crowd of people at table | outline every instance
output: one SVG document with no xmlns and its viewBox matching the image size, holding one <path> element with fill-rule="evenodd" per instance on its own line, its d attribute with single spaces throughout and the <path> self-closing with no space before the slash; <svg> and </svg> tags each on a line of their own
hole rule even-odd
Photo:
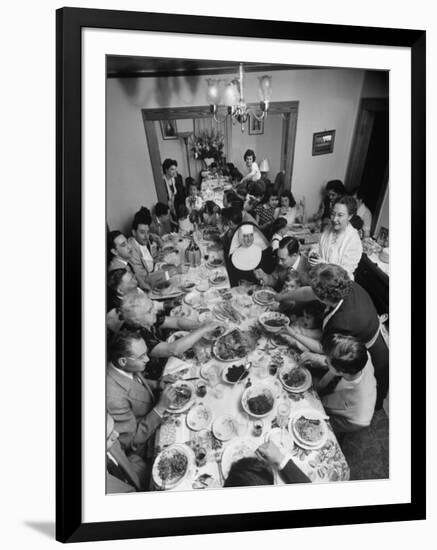
<svg viewBox="0 0 437 550">
<path fill-rule="evenodd" d="M 163 185 L 167 198 L 167 202 L 158 202 L 151 211 L 143 206 L 133 215 L 130 236 L 118 230 L 108 231 L 107 322 L 108 340 L 107 393 L 107 492 L 150 490 L 150 473 L 154 452 L 153 435 L 162 422 L 166 411 L 176 397 L 172 377 L 163 375 L 167 358 L 180 357 L 219 325 L 219 321 L 205 324 L 183 317 L 169 316 L 169 308 L 175 304 L 151 299 L 151 290 L 163 274 L 154 269 L 166 235 L 175 232 L 188 237 L 203 227 L 215 227 L 218 233 L 231 286 L 244 282 L 266 285 L 275 290 L 278 309 L 290 317 L 291 322 L 284 334 L 291 346 L 300 351 L 300 362 L 311 369 L 321 399 L 335 433 L 357 431 L 370 425 L 375 409 L 381 408 L 388 389 L 388 346 L 380 328 L 380 320 L 370 296 L 353 278 L 362 254 L 361 240 L 370 234 L 371 214 L 358 190 L 350 196 L 340 180 L 328 181 L 319 209 L 311 219 L 313 227 L 321 229 L 320 241 L 307 253 L 302 253 L 299 240 L 288 234 L 293 225 L 302 221 L 302 214 L 291 192 L 285 189 L 281 172 L 273 184 L 259 171 L 254 151 L 248 149 L 244 156 L 247 172 L 244 176 L 230 163 L 219 168 L 214 162 L 197 180 L 189 177 L 183 181 L 175 160 L 167 159 L 163 162 Z M 273 484 L 272 466 L 278 468 L 287 483 L 309 481 L 289 457 L 283 456 L 274 443 L 265 443 L 258 448 L 257 458 L 243 459 L 233 464 L 224 486 Z M 211 200 L 203 201 L 201 193 L 201 179 L 223 177 L 233 185 L 223 195 L 223 208 Z M 167 342 L 168 334 L 175 330 L 188 331 L 187 335 L 171 343 Z M 242 259 L 246 250 L 250 251 L 250 265 L 246 268 Z"/>
</svg>

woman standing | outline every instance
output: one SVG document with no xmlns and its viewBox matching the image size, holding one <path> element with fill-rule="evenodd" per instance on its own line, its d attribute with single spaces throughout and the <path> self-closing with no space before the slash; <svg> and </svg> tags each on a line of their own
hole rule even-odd
<svg viewBox="0 0 437 550">
<path fill-rule="evenodd" d="M 381 333 L 378 314 L 370 297 L 362 287 L 350 279 L 346 270 L 337 265 L 329 264 L 322 264 L 313 268 L 310 272 L 310 284 L 312 291 L 317 299 L 325 304 L 326 308 L 322 326 L 324 335 L 338 333 L 349 334 L 357 338 L 366 345 L 373 363 L 377 385 L 377 394 L 376 409 L 381 408 L 389 387 L 389 354 L 387 345 Z M 320 356 L 313 355 L 322 353 L 321 342 L 302 336 L 295 328 L 287 328 L 288 333 L 309 348 L 312 353 L 308 353 L 304 356 L 309 362 L 320 363 Z"/>
<path fill-rule="evenodd" d="M 320 263 L 327 263 L 336 264 L 344 268 L 352 279 L 362 255 L 362 245 L 360 237 L 356 229 L 351 225 L 350 221 L 356 213 L 357 207 L 355 199 L 349 196 L 344 196 L 337 200 L 333 206 L 331 217 L 331 226 L 322 233 L 318 247 L 313 249 L 309 255 L 310 264 L 313 266 Z"/>
<path fill-rule="evenodd" d="M 242 178 L 240 183 L 244 183 L 260 181 L 261 177 L 261 173 L 259 169 L 258 164 L 255 162 L 256 160 L 255 152 L 249 148 L 245 153 L 243 158 L 246 164 L 247 171 L 246 175 Z"/>
</svg>

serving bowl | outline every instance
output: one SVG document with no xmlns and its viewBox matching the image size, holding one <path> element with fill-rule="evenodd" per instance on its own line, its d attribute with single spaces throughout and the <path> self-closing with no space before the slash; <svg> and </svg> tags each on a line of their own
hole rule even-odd
<svg viewBox="0 0 437 550">
<path fill-rule="evenodd" d="M 262 418 L 270 414 L 274 407 L 275 399 L 272 389 L 268 386 L 263 384 L 257 384 L 246 388 L 241 397 L 241 403 L 243 408 L 246 413 L 256 418 Z"/>
<path fill-rule="evenodd" d="M 272 333 L 278 333 L 290 324 L 290 319 L 283 314 L 278 312 L 269 311 L 261 314 L 258 320 L 261 325 L 267 332 Z"/>
</svg>

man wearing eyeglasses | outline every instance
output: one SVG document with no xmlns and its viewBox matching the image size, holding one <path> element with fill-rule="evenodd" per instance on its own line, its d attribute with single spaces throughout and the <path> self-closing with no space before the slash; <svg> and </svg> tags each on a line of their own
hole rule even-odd
<svg viewBox="0 0 437 550">
<path fill-rule="evenodd" d="M 144 374 L 145 367 L 149 360 L 147 345 L 138 333 L 122 330 L 113 337 L 109 345 L 108 354 L 109 363 L 107 370 L 106 386 L 107 396 L 107 409 L 115 422 L 115 428 L 119 435 L 120 443 L 127 455 L 136 452 L 142 456 L 148 458 L 152 456 L 153 452 L 151 437 L 162 422 L 163 414 L 176 398 L 175 388 L 168 384 L 163 390 L 165 379 L 160 382 L 147 379 Z"/>
</svg>

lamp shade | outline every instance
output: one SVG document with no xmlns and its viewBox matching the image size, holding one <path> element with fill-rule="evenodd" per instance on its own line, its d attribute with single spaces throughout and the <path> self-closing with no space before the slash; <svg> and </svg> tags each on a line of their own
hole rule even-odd
<svg viewBox="0 0 437 550">
<path fill-rule="evenodd" d="M 207 86 L 208 84 L 207 93 L 207 98 L 208 104 L 212 105 L 216 105 L 220 103 L 220 97 L 219 84 L 218 80 L 214 79 L 207 79 Z"/>
<path fill-rule="evenodd" d="M 272 89 L 272 87 L 271 76 L 265 75 L 261 77 L 259 77 L 259 88 L 260 98 L 262 101 L 269 102 L 271 101 Z"/>
<path fill-rule="evenodd" d="M 263 159 L 260 164 L 260 166 L 259 168 L 261 172 L 269 172 L 270 170 L 269 163 L 267 159 Z"/>
</svg>

